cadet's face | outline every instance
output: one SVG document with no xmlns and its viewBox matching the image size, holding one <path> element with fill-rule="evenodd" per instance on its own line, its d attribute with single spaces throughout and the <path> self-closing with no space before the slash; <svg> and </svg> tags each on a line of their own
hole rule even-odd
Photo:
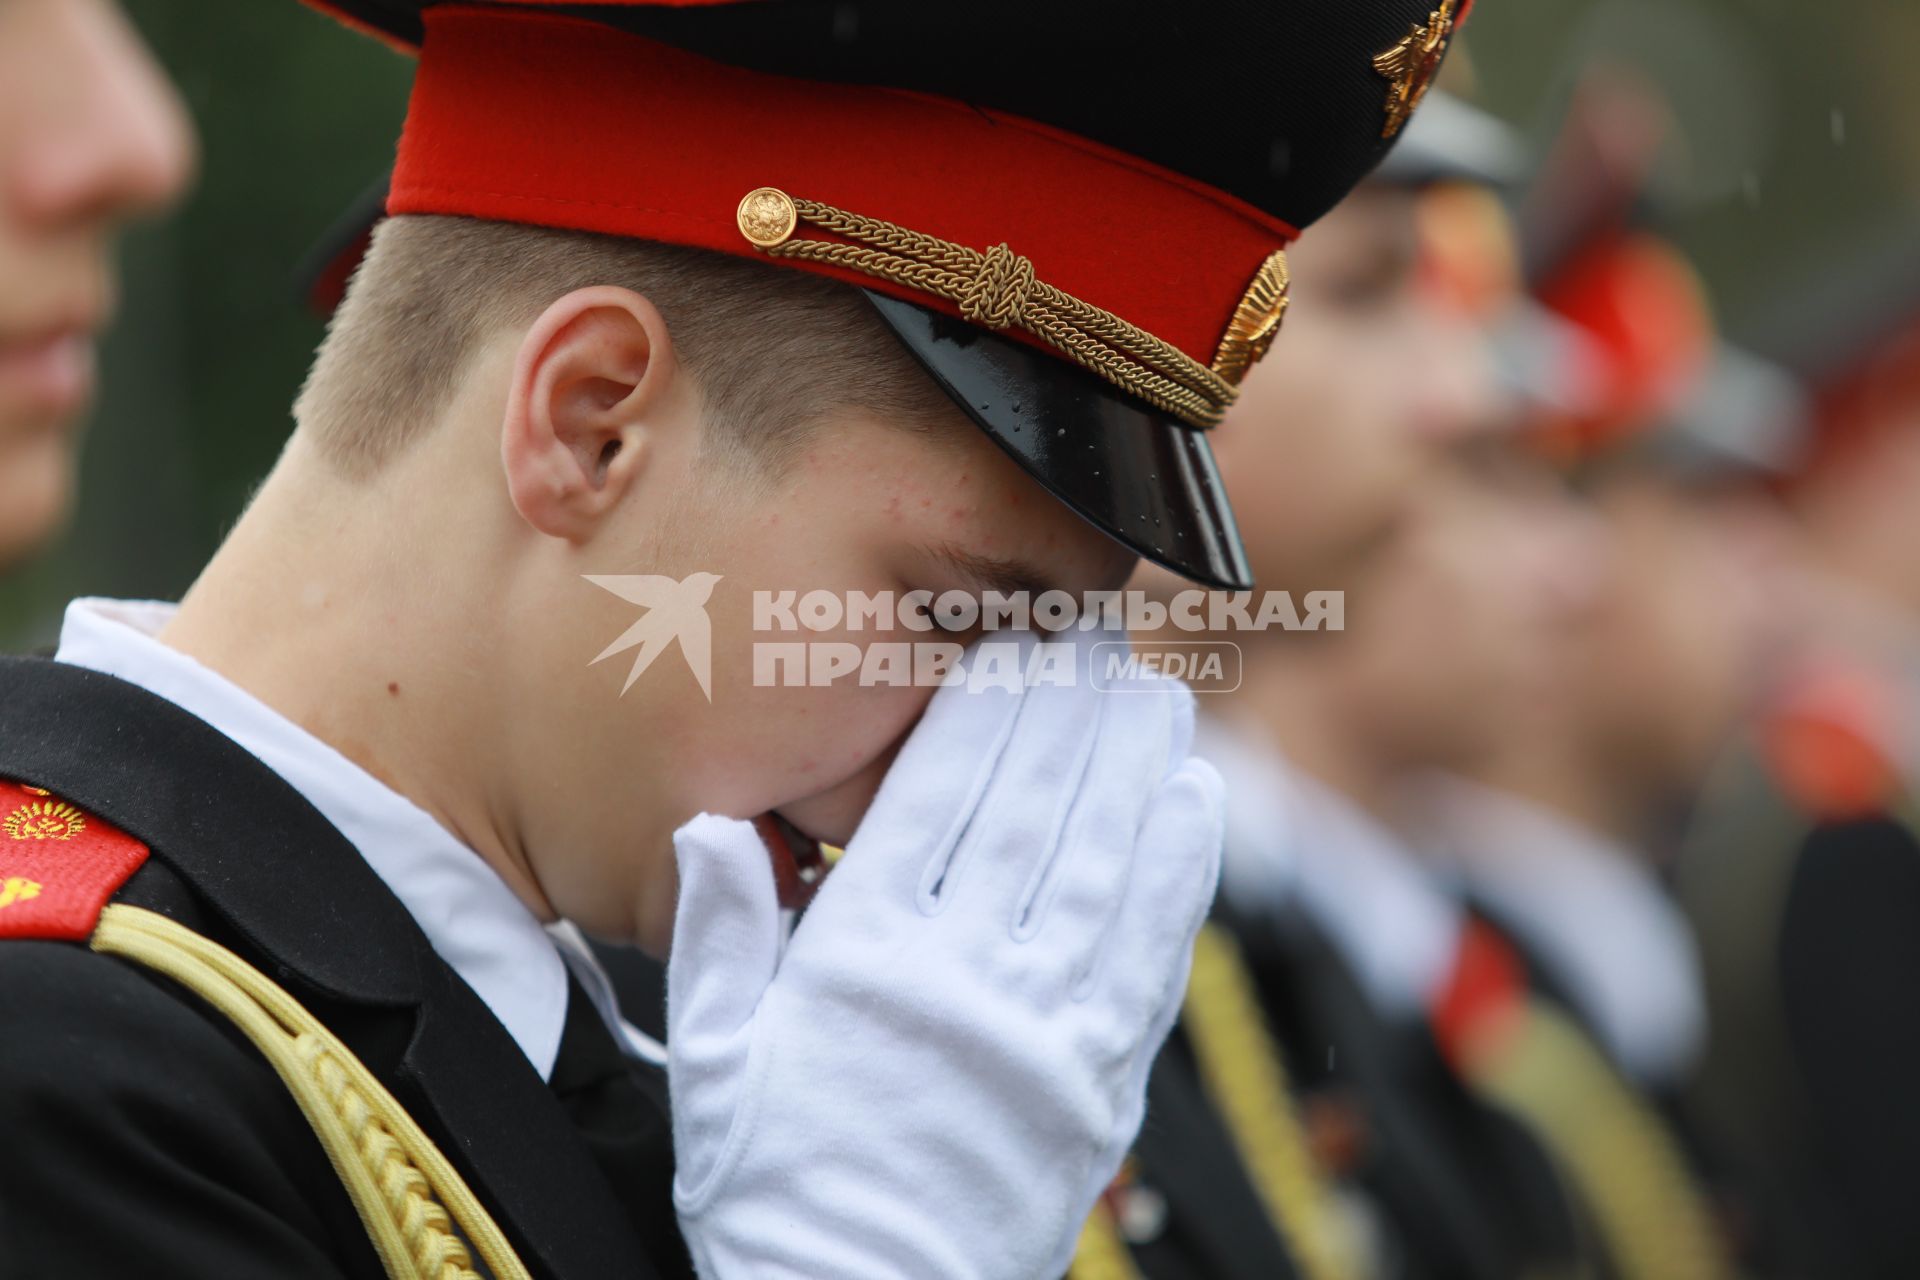
<svg viewBox="0 0 1920 1280">
<path fill-rule="evenodd" d="M 751 566 L 713 624 L 732 630 L 728 654 L 738 713 L 725 719 L 733 733 L 714 733 L 711 747 L 735 760 L 758 760 L 763 768 L 714 783 L 720 770 L 688 772 L 708 791 L 708 808 L 727 803 L 732 812 L 776 811 L 815 838 L 845 843 L 866 811 L 900 743 L 933 695 L 931 687 L 863 687 L 851 676 L 821 690 L 755 687 L 749 644 L 756 639 L 804 639 L 859 647 L 912 640 L 967 645 L 977 634 L 839 628 L 789 637 L 752 631 L 748 589 L 858 591 L 980 592 L 988 572 L 1001 572 L 1007 589 L 1059 587 L 1076 594 L 1120 585 L 1136 559 L 1043 490 L 969 423 L 930 439 L 869 420 L 851 420 L 822 433 L 800 461 L 784 496 L 748 517 L 740 547 Z"/>
<path fill-rule="evenodd" d="M 1492 397 L 1480 338 L 1462 319 L 1432 303 L 1416 285 L 1416 196 L 1397 189 L 1364 186 L 1313 227 L 1290 254 L 1292 304 L 1272 352 L 1248 376 L 1239 402 L 1214 440 L 1256 576 L 1263 587 L 1301 590 L 1347 586 L 1348 572 L 1388 539 L 1437 443 L 1480 425 Z"/>
<path fill-rule="evenodd" d="M 818 663 L 840 654 L 864 658 L 874 644 L 968 642 L 978 635 L 858 627 L 848 618 L 821 629 L 769 630 L 755 622 L 755 599 L 786 600 L 797 624 L 808 592 L 844 605 L 851 592 L 894 593 L 1058 588 L 1074 594 L 1122 584 L 1135 558 L 1046 493 L 954 410 L 954 420 L 927 434 L 854 416 L 821 427 L 769 493 L 708 468 L 688 475 L 685 527 L 695 531 L 678 545 L 671 574 L 700 569 L 722 575 L 709 604 L 713 646 L 712 703 L 683 677 L 667 783 L 687 815 L 703 810 L 739 817 L 776 811 L 807 834 L 837 844 L 852 836 L 896 750 L 932 695 L 932 687 L 863 683 L 857 669 L 819 687 L 792 687 L 756 646 L 802 642 Z"/>
<path fill-rule="evenodd" d="M 116 7 L 107 0 L 0 0 L 0 564 L 23 553 L 48 532 L 67 506 L 73 463 L 71 429 L 92 393 L 94 343 L 113 306 L 113 272 L 109 258 L 113 229 L 126 216 L 163 206 L 177 195 L 190 173 L 193 147 L 187 120 L 174 93 Z"/>
<path fill-rule="evenodd" d="M 1685 788 L 1697 781 L 1752 696 L 1765 658 L 1768 619 L 1766 532 L 1771 525 L 1760 497 L 1694 494 L 1651 478 L 1619 480 L 1600 495 L 1616 554 L 1600 597 L 1589 648 L 1586 723 L 1603 749 L 1656 784 Z"/>
<path fill-rule="evenodd" d="M 1355 684 L 1372 739 L 1411 767 L 1467 767 L 1545 695 L 1570 633 L 1587 621 L 1600 568 L 1601 544 L 1584 509 L 1571 501 L 1544 469 L 1493 440 L 1453 452 L 1424 484 L 1394 545 L 1381 556 L 1380 571 L 1352 594 L 1347 621 L 1356 650 Z"/>
</svg>

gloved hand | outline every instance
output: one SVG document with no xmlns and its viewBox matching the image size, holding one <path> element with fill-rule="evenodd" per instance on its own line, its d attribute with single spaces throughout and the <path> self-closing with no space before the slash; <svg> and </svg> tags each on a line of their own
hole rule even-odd
<svg viewBox="0 0 1920 1280">
<path fill-rule="evenodd" d="M 1186 757 L 1192 730 L 1192 694 L 1172 681 L 1132 681 L 1123 690 L 1095 690 L 1083 659 L 1074 687 L 940 689 L 905 746 L 853 840 L 784 948 L 769 858 L 751 824 L 703 814 L 675 836 L 681 886 L 668 977 L 669 1065 L 681 1225 L 703 1277 L 902 1278 L 986 1277 L 1025 1280 L 1065 1273 L 1083 1221 L 1129 1147 L 1143 1115 L 1146 1074 L 1180 1006 L 1194 938 L 1216 888 L 1223 792 L 1212 767 Z"/>
</svg>

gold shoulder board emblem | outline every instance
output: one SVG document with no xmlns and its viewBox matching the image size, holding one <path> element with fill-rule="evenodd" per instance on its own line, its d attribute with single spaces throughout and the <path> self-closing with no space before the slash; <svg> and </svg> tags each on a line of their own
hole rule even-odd
<svg viewBox="0 0 1920 1280">
<path fill-rule="evenodd" d="M 50 800 L 29 802 L 16 807 L 0 824 L 0 829 L 12 840 L 67 840 L 85 830 L 85 818 L 79 810 L 64 802 Z"/>
<path fill-rule="evenodd" d="M 1252 366 L 1265 356 L 1278 333 L 1288 305 L 1289 278 L 1284 251 L 1276 251 L 1264 261 L 1236 307 L 1212 364 L 1213 371 L 1230 384 L 1238 385 Z"/>
<path fill-rule="evenodd" d="M 1439 70 L 1455 22 L 1456 0 L 1442 0 L 1440 7 L 1432 12 L 1424 25 L 1413 24 L 1407 35 L 1391 48 L 1373 58 L 1374 69 L 1390 81 L 1382 138 L 1392 139 L 1400 132 L 1426 94 Z"/>
</svg>

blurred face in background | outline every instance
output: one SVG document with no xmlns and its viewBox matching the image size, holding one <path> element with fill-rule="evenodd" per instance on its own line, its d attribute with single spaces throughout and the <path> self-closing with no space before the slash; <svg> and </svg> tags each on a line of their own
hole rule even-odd
<svg viewBox="0 0 1920 1280">
<path fill-rule="evenodd" d="M 1777 572 L 1777 515 L 1766 498 L 1749 492 L 1696 490 L 1657 475 L 1630 475 L 1606 481 L 1595 491 L 1596 508 L 1606 523 L 1612 552 L 1580 653 L 1579 719 L 1599 755 L 1598 763 L 1655 790 L 1682 793 L 1695 787 L 1759 689 L 1775 617 L 1767 585 Z"/>
<path fill-rule="evenodd" d="M 1358 726 L 1381 755 L 1406 768 L 1466 768 L 1551 694 L 1568 643 L 1589 621 L 1606 547 L 1588 510 L 1572 499 L 1549 470 L 1498 438 L 1486 438 L 1454 447 L 1422 487 L 1396 540 L 1364 587 L 1348 596 L 1346 641 L 1352 648 L 1343 670 Z"/>
<path fill-rule="evenodd" d="M 1494 397 L 1480 332 L 1469 320 L 1441 304 L 1420 284 L 1417 192 L 1377 184 L 1364 186 L 1314 226 L 1290 254 L 1291 306 L 1271 353 L 1249 373 L 1239 401 L 1213 439 L 1257 580 L 1263 589 L 1345 589 L 1354 570 L 1392 537 L 1436 448 L 1452 436 L 1480 425 Z"/>
<path fill-rule="evenodd" d="M 126 218 L 164 207 L 180 193 L 192 170 L 194 142 L 183 107 L 168 83 L 112 0 L 0 0 L 0 566 L 19 558 L 54 530 L 69 504 L 73 481 L 75 427 L 93 394 L 95 344 L 114 307 L 113 237 Z"/>
</svg>

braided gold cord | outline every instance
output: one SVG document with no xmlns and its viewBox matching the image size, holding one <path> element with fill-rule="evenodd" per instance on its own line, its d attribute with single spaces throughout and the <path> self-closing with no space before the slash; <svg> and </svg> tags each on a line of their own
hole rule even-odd
<svg viewBox="0 0 1920 1280">
<path fill-rule="evenodd" d="M 377 1118 L 345 1067 L 314 1036 L 302 1035 L 295 1042 L 300 1057 L 328 1097 L 348 1132 L 356 1136 L 359 1157 L 379 1188 L 393 1221 L 399 1226 L 409 1254 L 419 1274 L 441 1280 L 467 1280 L 474 1275 L 471 1258 L 463 1242 L 453 1232 L 449 1215 L 434 1197 L 426 1177 L 408 1160 L 402 1144 Z"/>
<path fill-rule="evenodd" d="M 1164 340 L 1037 279 L 1032 261 L 1000 244 L 982 252 L 883 221 L 763 187 L 744 198 L 739 216 L 743 234 L 766 254 L 848 269 L 954 302 L 967 321 L 992 329 L 1021 328 L 1102 378 L 1197 428 L 1215 427 L 1239 393 L 1234 383 Z M 844 238 L 838 241 L 791 238 L 791 232 L 800 221 Z"/>
<path fill-rule="evenodd" d="M 1169 382 L 1204 397 L 1230 403 L 1235 388 L 1204 365 L 1149 333 L 1036 279 L 1031 262 L 1000 244 L 982 253 L 873 218 L 852 214 L 809 200 L 795 200 L 799 218 L 854 241 L 874 245 L 906 259 L 940 267 L 950 274 L 947 295 L 970 321 L 995 327 L 1044 325 L 1056 320 L 1112 347 L 1117 353 L 1129 356 Z"/>
<path fill-rule="evenodd" d="M 493 1280 L 529 1280 L 528 1272 L 489 1213 L 426 1134 L 350 1050 L 284 990 L 233 953 L 164 916 L 122 903 L 104 909 L 90 945 L 97 952 L 121 956 L 161 973 L 195 993 L 240 1029 L 281 1077 L 314 1130 L 349 1195 L 390 1280 L 479 1280 L 464 1236 Z"/>
<path fill-rule="evenodd" d="M 1525 1121 L 1569 1177 L 1592 1214 L 1613 1263 L 1625 1280 L 1721 1280 L 1734 1274 L 1680 1152 L 1658 1116 L 1628 1089 L 1580 1028 L 1559 1011 L 1537 1000 L 1525 1007 L 1511 1038 L 1495 1050 L 1467 1054 L 1467 1077 L 1483 1095 Z"/>
<path fill-rule="evenodd" d="M 1307 1280 L 1337 1280 L 1354 1272 L 1332 1227 L 1331 1199 L 1299 1123 L 1285 1065 L 1266 1027 L 1265 1017 L 1237 943 L 1223 927 L 1209 923 L 1198 935 L 1182 1018 L 1209 1093 L 1222 1115 L 1275 1223 Z"/>
</svg>

